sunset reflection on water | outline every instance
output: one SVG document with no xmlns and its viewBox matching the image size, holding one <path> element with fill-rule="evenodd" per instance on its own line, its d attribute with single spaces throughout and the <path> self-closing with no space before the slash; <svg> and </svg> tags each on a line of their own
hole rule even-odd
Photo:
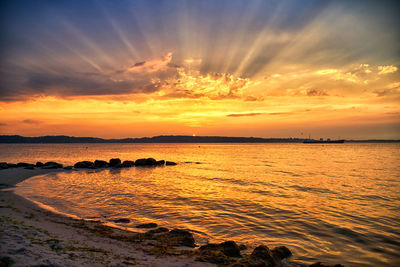
<svg viewBox="0 0 400 267">
<path fill-rule="evenodd" d="M 45 175 L 26 180 L 17 189 L 18 193 L 50 206 L 62 212 L 72 214 L 85 218 L 97 218 L 106 222 L 119 218 L 131 218 L 131 223 L 123 226 L 134 228 L 137 223 L 155 222 L 162 226 L 185 228 L 193 230 L 199 243 L 232 240 L 252 246 L 262 243 L 270 245 L 286 245 L 293 250 L 295 259 L 310 262 L 320 259 L 333 263 L 339 262 L 348 266 L 392 265 L 398 263 L 400 228 L 398 218 L 400 214 L 400 187 L 398 166 L 400 166 L 399 144 L 352 144 L 330 145 L 285 144 L 209 144 L 177 144 L 97 144 L 90 145 L 88 151 L 81 150 L 82 145 L 22 145 L 27 157 L 32 153 L 37 155 L 37 160 L 54 160 L 69 164 L 81 160 L 107 159 L 118 156 L 123 160 L 151 157 L 175 161 L 178 166 L 77 171 Z M 23 160 L 15 145 L 8 161 Z"/>
</svg>

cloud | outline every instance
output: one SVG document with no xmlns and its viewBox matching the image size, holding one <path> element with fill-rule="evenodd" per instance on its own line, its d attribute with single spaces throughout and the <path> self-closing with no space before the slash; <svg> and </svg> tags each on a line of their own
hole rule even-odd
<svg viewBox="0 0 400 267">
<path fill-rule="evenodd" d="M 270 113 L 234 113 L 226 115 L 228 117 L 239 117 L 252 116 L 269 115 L 275 116 L 276 115 L 287 115 L 294 114 L 291 112 L 274 112 Z"/>
<path fill-rule="evenodd" d="M 399 69 L 396 66 L 392 65 L 389 65 L 385 66 L 378 66 L 379 73 L 378 73 L 379 75 L 393 73 L 397 71 Z"/>
<path fill-rule="evenodd" d="M 238 117 L 251 116 L 255 116 L 264 115 L 267 113 L 235 113 L 226 115 L 228 117 Z"/>
<path fill-rule="evenodd" d="M 178 75 L 167 80 L 161 84 L 161 87 L 165 97 L 197 98 L 207 98 L 213 100 L 231 99 L 243 97 L 243 89 L 247 87 L 251 83 L 249 79 L 240 78 L 226 73 L 212 73 L 202 74 L 198 71 L 186 71 L 183 67 L 178 70 Z"/>
<path fill-rule="evenodd" d="M 324 91 L 315 89 L 311 89 L 306 92 L 307 96 L 328 96 L 328 94 Z"/>
<path fill-rule="evenodd" d="M 1 123 L 0 121 L 0 127 L 3 127 L 9 125 L 6 123 Z"/>
<path fill-rule="evenodd" d="M 12 71 L 26 78 L 18 79 L 11 75 L 0 73 L 3 82 L 0 86 L 0 101 L 13 101 L 36 97 L 49 95 L 65 97 L 91 95 L 113 95 L 136 94 L 140 93 L 149 94 L 158 91 L 165 80 L 177 76 L 177 67 L 171 63 L 172 54 L 170 53 L 162 57 L 136 63 L 130 67 L 98 72 L 77 71 L 70 68 L 54 68 L 50 71 L 41 69 L 43 71 L 30 71 L 20 68 Z"/>
<path fill-rule="evenodd" d="M 162 71 L 164 71 L 171 66 L 168 64 L 171 63 L 172 57 L 172 53 L 168 53 L 161 58 L 157 58 L 146 61 L 136 63 L 130 67 L 128 68 L 128 72 L 135 73 L 142 72 L 148 73 L 152 73 Z"/>
<path fill-rule="evenodd" d="M 33 119 L 26 119 L 22 121 L 23 123 L 28 124 L 32 124 L 37 125 L 42 123 L 41 121 Z"/>
<path fill-rule="evenodd" d="M 249 95 L 245 97 L 244 100 L 245 101 L 253 102 L 258 101 L 264 101 L 264 98 L 262 97 L 257 97 L 250 95 Z"/>
<path fill-rule="evenodd" d="M 389 89 L 375 90 L 374 92 L 378 97 L 393 96 L 400 96 L 400 90 L 395 88 L 391 89 Z"/>
</svg>

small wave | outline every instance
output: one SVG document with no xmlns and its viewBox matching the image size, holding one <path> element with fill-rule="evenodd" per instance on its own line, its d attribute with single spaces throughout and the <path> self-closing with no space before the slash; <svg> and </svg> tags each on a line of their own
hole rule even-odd
<svg viewBox="0 0 400 267">
<path fill-rule="evenodd" d="M 295 173 L 288 171 L 276 170 L 278 171 L 274 171 L 274 172 L 288 174 L 292 176 L 299 177 L 303 176 L 300 174 Z"/>
<path fill-rule="evenodd" d="M 303 186 L 293 185 L 289 187 L 296 189 L 297 191 L 307 192 L 312 192 L 323 193 L 330 194 L 334 194 L 336 193 L 328 189 L 324 188 L 307 187 Z"/>
</svg>

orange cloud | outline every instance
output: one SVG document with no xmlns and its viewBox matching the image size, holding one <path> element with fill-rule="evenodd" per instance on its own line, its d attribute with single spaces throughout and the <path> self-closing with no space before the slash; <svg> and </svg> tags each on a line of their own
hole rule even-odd
<svg viewBox="0 0 400 267">
<path fill-rule="evenodd" d="M 397 67 L 392 65 L 387 65 L 389 66 L 378 66 L 379 73 L 378 73 L 379 75 L 393 73 L 397 71 L 398 69 Z"/>
</svg>

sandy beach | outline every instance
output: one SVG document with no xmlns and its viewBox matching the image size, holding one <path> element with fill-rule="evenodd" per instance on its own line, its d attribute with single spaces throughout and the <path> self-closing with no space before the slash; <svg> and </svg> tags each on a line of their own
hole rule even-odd
<svg viewBox="0 0 400 267">
<path fill-rule="evenodd" d="M 195 257 L 189 257 L 181 254 L 188 254 L 186 249 L 167 252 L 175 255 L 171 256 L 163 255 L 148 241 L 136 243 L 118 240 L 110 235 L 122 239 L 135 234 L 114 228 L 104 226 L 98 222 L 93 222 L 78 220 L 50 212 L 39 207 L 33 203 L 13 193 L 11 188 L 26 178 L 58 170 L 45 170 L 41 169 L 29 170 L 21 168 L 12 169 L 0 170 L 0 182 L 3 188 L 0 192 L 0 255 L 4 261 L 14 262 L 13 266 L 129 266 L 133 265 L 140 266 L 214 266 L 209 263 L 195 261 Z"/>
</svg>

